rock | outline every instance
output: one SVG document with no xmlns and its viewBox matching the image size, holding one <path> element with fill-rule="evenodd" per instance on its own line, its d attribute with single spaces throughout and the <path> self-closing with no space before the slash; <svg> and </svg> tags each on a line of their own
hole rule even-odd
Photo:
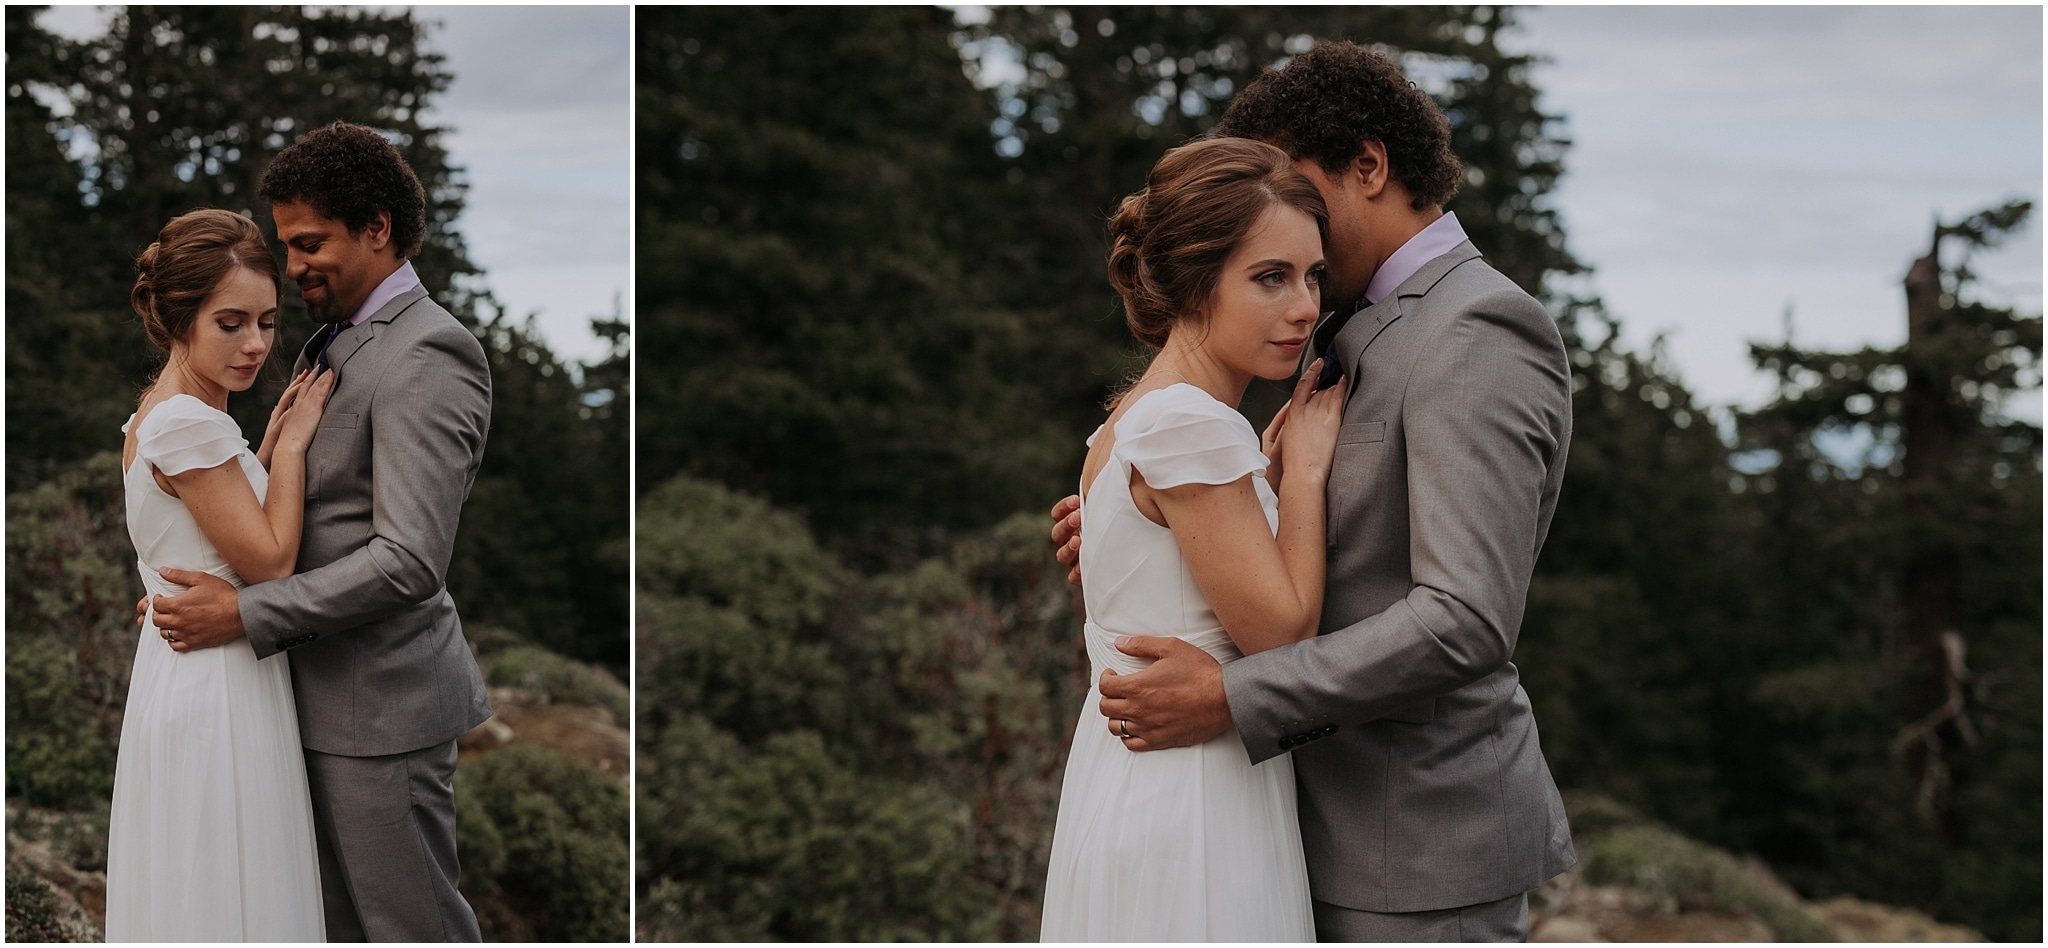
<svg viewBox="0 0 2048 948">
<path fill-rule="evenodd" d="M 1531 931 L 1529 941 L 1551 943 L 1580 943 L 1607 942 L 1593 922 L 1587 919 L 1572 917 L 1558 917 L 1544 920 Z"/>
<path fill-rule="evenodd" d="M 1778 940 L 1771 929 L 1756 919 L 1709 911 L 1693 911 L 1673 914 L 1615 915 L 1602 918 L 1600 932 L 1612 941 L 1721 943 L 1738 942 L 1774 942 Z"/>
<path fill-rule="evenodd" d="M 459 747 L 464 761 L 507 746 L 540 746 L 591 765 L 624 781 L 630 769 L 631 749 L 629 733 L 606 708 L 572 702 L 550 700 L 547 696 L 509 687 L 491 687 L 488 692 L 495 714 L 460 740 Z"/>
<path fill-rule="evenodd" d="M 480 753 L 508 745 L 516 736 L 514 730 L 495 714 L 458 739 L 458 748 L 460 753 Z"/>
<path fill-rule="evenodd" d="M 1982 934 L 1970 928 L 1940 923 L 1917 911 L 1861 901 L 1843 895 L 1818 904 L 1813 909 L 1828 925 L 1839 940 L 1851 942 L 1980 942 L 1985 940 Z"/>
<path fill-rule="evenodd" d="M 24 839 L 10 832 L 6 835 L 10 876 L 15 871 L 24 872 L 46 886 L 54 898 L 55 923 L 67 941 L 100 941 L 104 937 L 100 930 L 105 909 L 105 878 L 103 873 L 79 871 L 59 856 L 44 841 Z M 10 816 L 15 815 L 10 804 Z"/>
</svg>

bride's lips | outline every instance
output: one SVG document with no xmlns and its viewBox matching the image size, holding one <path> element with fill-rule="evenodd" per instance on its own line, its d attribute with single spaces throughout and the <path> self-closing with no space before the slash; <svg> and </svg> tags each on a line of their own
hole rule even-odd
<svg viewBox="0 0 2048 948">
<path fill-rule="evenodd" d="M 261 366 L 261 362 L 244 366 L 230 366 L 231 370 L 239 374 L 247 376 L 253 376 Z"/>
<path fill-rule="evenodd" d="M 1273 344 L 1281 348 L 1290 355 L 1298 355 L 1308 340 L 1308 337 L 1304 336 L 1297 339 L 1273 342 Z"/>
</svg>

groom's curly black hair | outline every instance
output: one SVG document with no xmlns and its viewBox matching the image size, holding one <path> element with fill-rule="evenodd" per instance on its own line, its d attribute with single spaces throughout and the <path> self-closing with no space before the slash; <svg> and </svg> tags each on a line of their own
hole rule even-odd
<svg viewBox="0 0 2048 948">
<path fill-rule="evenodd" d="M 1366 141 L 1379 141 L 1386 147 L 1390 175 L 1409 193 L 1413 210 L 1443 205 L 1455 194 L 1462 175 L 1461 163 L 1451 151 L 1448 119 L 1430 96 L 1413 85 L 1391 59 L 1357 43 L 1322 41 L 1277 69 L 1267 68 L 1237 95 L 1210 135 L 1249 138 L 1275 145 L 1296 159 L 1312 158 L 1329 173 L 1341 170 L 1363 152 Z"/>
<path fill-rule="evenodd" d="M 257 196 L 270 203 L 305 203 L 322 216 L 342 222 L 351 232 L 358 232 L 374 221 L 381 210 L 390 212 L 393 245 L 401 260 L 413 258 L 423 245 L 426 226 L 424 188 L 411 168 L 393 145 L 371 128 L 339 121 L 311 132 L 276 156 L 259 178 Z"/>
</svg>

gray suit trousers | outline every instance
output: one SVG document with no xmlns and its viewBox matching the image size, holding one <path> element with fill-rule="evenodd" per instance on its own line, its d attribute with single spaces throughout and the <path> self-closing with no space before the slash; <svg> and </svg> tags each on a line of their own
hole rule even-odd
<svg viewBox="0 0 2048 948">
<path fill-rule="evenodd" d="M 454 740 L 415 751 L 379 757 L 338 756 L 306 749 L 305 758 L 313 804 L 328 940 L 339 942 L 479 942 L 481 934 L 473 911 L 457 889 L 461 871 L 456 857 L 455 814 L 452 780 L 458 755 Z"/>
</svg>

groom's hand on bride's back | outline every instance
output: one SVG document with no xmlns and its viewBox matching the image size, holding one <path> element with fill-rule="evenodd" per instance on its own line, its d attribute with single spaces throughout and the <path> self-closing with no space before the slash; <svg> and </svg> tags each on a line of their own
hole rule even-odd
<svg viewBox="0 0 2048 948">
<path fill-rule="evenodd" d="M 224 645 L 245 635 L 235 587 L 219 577 L 203 572 L 165 568 L 157 572 L 167 581 L 188 588 L 186 592 L 174 597 L 155 596 L 151 599 L 160 633 L 173 650 L 183 652 Z"/>
<path fill-rule="evenodd" d="M 1221 666 L 1208 652 L 1180 638 L 1148 636 L 1120 636 L 1116 641 L 1117 650 L 1134 657 L 1152 659 L 1152 665 L 1140 671 L 1122 675 L 1106 669 L 1098 682 L 1102 698 L 1099 707 L 1111 732 L 1128 749 L 1138 751 L 1188 746 L 1211 740 L 1234 726 L 1224 689 Z"/>
<path fill-rule="evenodd" d="M 1081 584 L 1078 562 L 1081 522 L 1079 495 L 1068 495 L 1056 503 L 1050 512 L 1054 522 L 1050 536 L 1056 547 L 1055 555 L 1058 562 L 1069 569 L 1067 582 L 1078 589 Z"/>
</svg>

